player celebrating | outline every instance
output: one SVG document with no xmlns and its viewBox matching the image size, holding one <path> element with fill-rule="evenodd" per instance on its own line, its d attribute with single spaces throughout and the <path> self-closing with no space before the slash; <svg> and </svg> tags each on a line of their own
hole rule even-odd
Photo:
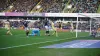
<svg viewBox="0 0 100 56">
<path fill-rule="evenodd" d="M 10 30 L 11 26 L 10 28 L 10 23 L 8 19 L 4 24 L 5 25 L 5 29 L 7 29 L 6 35 L 7 34 L 13 35 L 12 34 Z"/>
<path fill-rule="evenodd" d="M 51 26 L 54 32 L 52 35 L 56 34 L 56 37 L 58 37 L 57 29 L 55 27 L 53 22 L 51 20 L 50 23 L 51 21 Z"/>
</svg>

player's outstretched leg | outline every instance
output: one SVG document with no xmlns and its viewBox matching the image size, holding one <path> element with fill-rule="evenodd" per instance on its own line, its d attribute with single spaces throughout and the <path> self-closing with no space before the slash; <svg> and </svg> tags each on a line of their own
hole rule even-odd
<svg viewBox="0 0 100 56">
<path fill-rule="evenodd" d="M 26 35 L 28 38 L 29 32 L 29 30 L 26 30 Z"/>
<path fill-rule="evenodd" d="M 12 35 L 12 34 L 10 30 L 8 30 L 6 34 L 8 34 Z"/>
<path fill-rule="evenodd" d="M 38 31 L 37 35 L 40 36 L 40 31 Z"/>
<path fill-rule="evenodd" d="M 56 37 L 58 37 L 58 34 L 56 30 Z"/>
<path fill-rule="evenodd" d="M 36 33 L 33 33 L 29 34 L 29 36 L 34 36 L 35 34 Z"/>
<path fill-rule="evenodd" d="M 58 34 L 56 30 L 55 30 L 52 35 L 56 34 L 56 37 L 58 37 Z"/>
</svg>

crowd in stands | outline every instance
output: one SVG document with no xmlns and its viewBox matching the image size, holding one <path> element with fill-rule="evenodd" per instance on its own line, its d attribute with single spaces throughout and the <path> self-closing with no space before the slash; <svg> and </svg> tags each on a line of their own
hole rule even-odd
<svg viewBox="0 0 100 56">
<path fill-rule="evenodd" d="M 92 23 L 90 28 L 90 23 L 79 23 L 78 28 L 78 30 L 87 31 L 89 31 L 91 27 L 91 30 L 98 30 L 99 27 L 100 29 L 100 24 L 98 23 Z"/>
<path fill-rule="evenodd" d="M 72 0 L 70 3 L 72 6 L 76 8 L 74 12 L 75 13 L 96 13 L 99 6 L 99 0 Z"/>
<path fill-rule="evenodd" d="M 62 3 L 62 9 L 64 9 L 65 8 L 67 3 L 68 3 L 68 0 L 63 0 Z"/>
<path fill-rule="evenodd" d="M 12 11 L 13 12 L 27 12 L 33 9 L 35 7 L 33 6 L 37 6 L 35 5 L 41 0 L 17 0 L 13 3 L 13 7 L 14 7 Z"/>
<path fill-rule="evenodd" d="M 61 0 L 2 0 L 0 4 L 0 12 L 3 11 L 7 9 L 7 7 L 12 6 L 13 8 L 10 9 L 10 12 L 28 12 L 28 11 L 31 11 L 40 2 L 40 4 L 43 9 L 41 12 L 51 12 L 52 13 L 56 12 L 56 13 L 58 13 L 62 11 L 62 1 Z M 8 2 L 9 1 L 9 2 Z M 41 1 L 41 2 L 40 1 Z"/>
<path fill-rule="evenodd" d="M 100 1 L 98 0 L 1 0 L 0 3 L 0 12 L 4 11 L 5 10 L 10 6 L 14 7 L 11 9 L 11 12 L 26 12 L 31 11 L 40 1 L 40 3 L 42 10 L 39 12 L 52 13 L 61 13 L 66 6 L 69 1 L 70 6 L 71 4 L 73 9 L 74 7 L 75 9 L 74 8 L 73 13 L 96 13 L 100 4 Z"/>
<path fill-rule="evenodd" d="M 15 0 L 0 0 L 0 12 L 1 12 L 7 9 Z"/>
<path fill-rule="evenodd" d="M 43 26 L 45 26 L 44 22 L 46 21 L 42 20 L 34 21 L 34 22 L 23 20 L 17 21 L 19 20 L 11 21 L 10 19 L 10 23 L 11 27 L 16 28 L 25 27 L 23 26 L 27 24 L 29 28 L 37 28 L 44 29 L 45 27 Z M 77 23 L 73 22 L 74 23 L 70 22 L 65 23 L 61 22 L 53 21 L 55 25 L 55 27 L 59 28 L 59 25 L 63 26 L 62 27 L 62 29 L 71 29 L 73 26 L 73 29 L 76 29 L 76 24 Z M 89 31 L 90 29 L 90 22 L 86 21 L 88 22 L 81 23 L 83 22 L 79 22 L 78 26 L 78 30 L 87 31 L 85 30 Z M 100 24 L 96 22 L 92 22 L 91 27 L 92 29 L 96 29 L 100 28 Z M 0 21 L 0 27 L 3 27 L 4 26 L 4 22 L 2 21 Z"/>
<path fill-rule="evenodd" d="M 3 27 L 3 21 L 0 21 L 0 27 Z"/>
<path fill-rule="evenodd" d="M 45 21 L 43 20 L 33 21 L 35 22 L 31 21 L 33 22 L 29 21 L 23 20 L 13 20 L 15 21 L 9 20 L 11 28 L 12 27 L 13 28 L 17 28 L 17 29 L 21 27 L 24 27 L 25 24 L 27 24 L 29 28 L 37 28 L 44 29 L 45 27 L 44 28 L 45 24 Z M 56 22 L 55 25 L 55 27 L 59 28 L 59 25 L 63 25 L 61 26 L 65 29 L 66 27 L 66 29 L 70 28 L 70 24 L 68 24 L 60 22 Z M 4 27 L 4 22 L 6 21 L 0 21 L 0 27 Z M 54 22 L 55 22 L 55 21 L 54 20 Z"/>
<path fill-rule="evenodd" d="M 43 0 L 41 4 L 42 4 L 43 8 L 42 12 L 46 12 L 47 14 L 47 12 L 52 13 L 60 13 L 61 12 L 63 8 L 62 7 L 62 1 L 60 0 Z"/>
<path fill-rule="evenodd" d="M 28 23 L 28 21 L 10 21 L 10 23 L 12 27 L 16 27 L 17 28 L 22 26 L 26 23 Z"/>
</svg>

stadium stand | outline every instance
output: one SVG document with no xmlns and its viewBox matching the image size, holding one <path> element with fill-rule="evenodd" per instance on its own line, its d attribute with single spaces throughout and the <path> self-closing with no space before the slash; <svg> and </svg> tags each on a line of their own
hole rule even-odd
<svg viewBox="0 0 100 56">
<path fill-rule="evenodd" d="M 70 3 L 77 8 L 76 9 L 74 12 L 75 13 L 96 13 L 99 5 L 99 1 L 98 3 L 99 0 L 85 0 L 87 1 L 83 0 L 74 0 Z"/>
<path fill-rule="evenodd" d="M 13 3 L 14 9 L 13 8 L 12 12 L 25 12 L 30 11 L 35 5 L 36 7 L 36 4 L 40 1 L 38 0 L 23 0 L 23 3 L 22 0 L 17 0 L 17 1 Z M 20 6 L 19 7 L 19 5 L 20 5 Z"/>
<path fill-rule="evenodd" d="M 100 1 L 98 0 L 1 0 L 0 3 L 1 1 L 0 6 L 0 12 L 32 12 L 47 13 L 62 13 L 60 12 L 69 13 L 95 13 L 99 12 Z M 69 4 L 71 6 L 72 7 L 68 8 Z M 39 8 L 36 7 L 39 6 Z M 67 9 L 69 10 L 66 10 Z"/>
<path fill-rule="evenodd" d="M 62 7 L 62 1 L 60 0 L 51 0 L 53 1 L 49 0 L 45 1 L 47 0 L 43 0 L 42 3 L 41 3 L 44 9 L 41 11 L 44 12 L 57 13 L 61 12 L 63 8 Z"/>
<path fill-rule="evenodd" d="M 15 0 L 0 0 L 0 12 L 1 12 L 7 9 Z"/>
</svg>

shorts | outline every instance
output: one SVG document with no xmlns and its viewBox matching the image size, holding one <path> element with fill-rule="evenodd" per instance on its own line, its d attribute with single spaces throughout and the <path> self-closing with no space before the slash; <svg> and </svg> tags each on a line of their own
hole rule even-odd
<svg viewBox="0 0 100 56">
<path fill-rule="evenodd" d="M 45 26 L 45 29 L 48 30 L 49 30 L 49 26 Z"/>
<path fill-rule="evenodd" d="M 30 29 L 27 27 L 26 26 L 25 31 L 28 31 Z"/>
</svg>

